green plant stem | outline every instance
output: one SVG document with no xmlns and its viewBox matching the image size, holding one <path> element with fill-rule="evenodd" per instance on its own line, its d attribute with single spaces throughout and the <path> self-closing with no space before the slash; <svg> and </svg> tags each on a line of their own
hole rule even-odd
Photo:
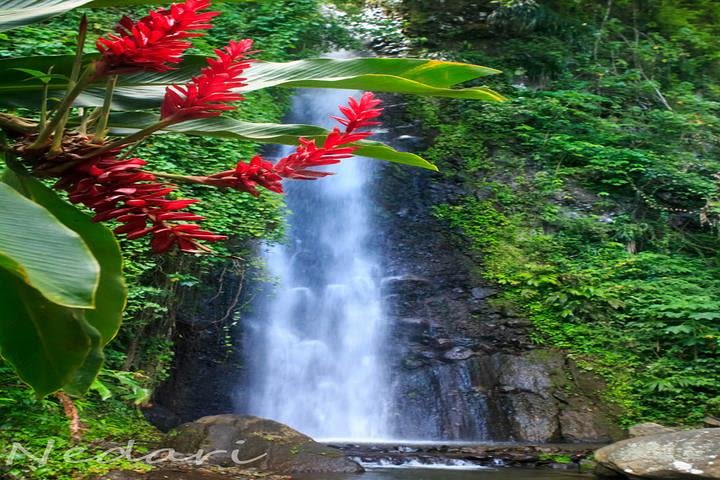
<svg viewBox="0 0 720 480">
<path fill-rule="evenodd" d="M 45 125 L 37 138 L 30 147 L 32 149 L 39 149 L 45 146 L 53 132 L 57 130 L 60 124 L 64 129 L 64 124 L 63 120 L 67 122 L 67 114 L 71 107 L 73 102 L 80 94 L 94 79 L 94 65 L 91 64 L 83 73 L 78 82 L 72 86 L 68 85 L 70 89 L 57 109 L 51 120 Z"/>
<path fill-rule="evenodd" d="M 91 63 L 81 75 L 84 43 L 87 35 L 87 18 L 84 14 L 80 23 L 78 34 L 75 59 L 72 68 L 67 93 L 58 107 L 53 117 L 47 125 L 43 125 L 42 129 L 38 137 L 29 148 L 34 149 L 39 149 L 44 147 L 52 134 L 54 134 L 54 140 L 51 148 L 51 152 L 60 152 L 64 129 L 69 117 L 69 112 L 74 101 L 79 95 L 95 78 L 95 63 Z"/>
<path fill-rule="evenodd" d="M 86 134 L 88 130 L 88 127 L 92 125 L 97 121 L 102 109 L 100 108 L 96 108 L 88 114 L 81 117 L 80 122 L 78 129 L 82 134 Z"/>
<path fill-rule="evenodd" d="M 171 125 L 176 122 L 165 120 L 138 131 L 133 134 L 126 137 L 120 138 L 82 157 L 82 159 L 86 159 L 94 157 L 111 150 L 115 150 L 142 140 L 150 135 Z"/>
<path fill-rule="evenodd" d="M 61 153 L 62 149 L 62 145 L 64 129 L 68 119 L 68 114 L 66 113 L 56 127 L 53 134 L 51 147 L 49 151 L 51 155 L 55 155 Z"/>
<path fill-rule="evenodd" d="M 163 178 L 176 181 L 183 183 L 202 184 L 206 183 L 202 180 L 206 177 L 190 176 L 160 172 L 148 172 L 159 178 Z"/>
<path fill-rule="evenodd" d="M 98 120 L 95 130 L 95 133 L 92 142 L 96 144 L 101 143 L 106 137 L 108 130 L 107 128 L 114 90 L 117 84 L 118 79 L 118 75 L 113 75 L 108 78 L 107 83 L 103 105 Z"/>
<path fill-rule="evenodd" d="M 49 82 L 44 84 L 42 100 L 41 106 L 39 126 L 44 127 L 47 121 L 47 106 L 49 91 Z M 50 74 L 52 71 L 52 66 L 49 70 Z"/>
</svg>

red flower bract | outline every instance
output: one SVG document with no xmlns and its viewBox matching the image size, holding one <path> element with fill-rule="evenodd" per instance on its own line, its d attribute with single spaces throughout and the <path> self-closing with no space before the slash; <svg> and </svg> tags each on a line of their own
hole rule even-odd
<svg viewBox="0 0 720 480">
<path fill-rule="evenodd" d="M 210 6 L 210 0 L 187 0 L 183 3 L 173 4 L 168 8 L 151 11 L 147 16 L 134 23 L 128 16 L 122 18 L 116 28 L 118 35 L 110 34 L 97 40 L 96 45 L 102 56 L 96 66 L 96 76 L 130 72 L 143 70 L 163 72 L 172 69 L 171 64 L 180 63 L 183 53 L 192 45 L 187 39 L 203 35 L 197 31 L 212 28 L 210 21 L 219 12 L 199 12 Z"/>
<path fill-rule="evenodd" d="M 227 110 L 232 110 L 236 108 L 226 103 L 242 100 L 242 96 L 231 91 L 246 85 L 240 75 L 250 66 L 250 60 L 245 58 L 252 46 L 252 40 L 246 39 L 239 41 L 232 41 L 222 49 L 214 50 L 218 58 L 207 58 L 208 66 L 202 69 L 200 75 L 193 77 L 192 81 L 183 86 L 174 85 L 167 88 L 161 109 L 161 119 L 178 122 L 190 119 L 216 116 Z"/>
<path fill-rule="evenodd" d="M 326 138 L 322 146 L 317 146 L 314 140 L 300 139 L 300 146 L 291 154 L 278 161 L 275 165 L 275 170 L 281 177 L 288 178 L 310 180 L 330 175 L 330 172 L 320 171 L 310 169 L 314 167 L 339 163 L 343 159 L 351 157 L 358 147 L 349 145 L 372 135 L 371 131 L 358 131 L 362 128 L 378 125 L 380 122 L 372 121 L 381 114 L 382 109 L 376 108 L 381 102 L 370 92 L 365 92 L 359 102 L 351 97 L 348 106 L 339 107 L 344 117 L 333 117 L 346 128 L 342 131 L 336 127 Z"/>
<path fill-rule="evenodd" d="M 203 177 L 192 177 L 193 181 L 223 188 L 230 188 L 251 193 L 256 196 L 260 194 L 256 187 L 261 186 L 271 191 L 282 193 L 283 189 L 281 182 L 283 178 L 306 180 L 313 180 L 330 175 L 331 172 L 315 170 L 311 168 L 338 163 L 343 159 L 351 157 L 358 147 L 351 144 L 372 135 L 371 131 L 360 131 L 360 129 L 376 125 L 375 119 L 381 114 L 382 109 L 376 108 L 381 101 L 368 91 L 358 101 L 350 97 L 348 106 L 341 106 L 340 109 L 345 117 L 333 117 L 346 128 L 342 131 L 338 128 L 333 129 L 326 138 L 322 146 L 318 146 L 314 140 L 300 139 L 300 144 L 293 153 L 279 160 L 275 165 L 259 156 L 254 157 L 249 163 L 237 162 L 235 169 Z"/>
<path fill-rule="evenodd" d="M 208 177 L 202 178 L 202 183 L 222 188 L 230 188 L 241 191 L 247 192 L 255 196 L 260 195 L 257 186 L 261 186 L 271 191 L 282 194 L 283 190 L 281 182 L 283 178 L 275 172 L 273 164 L 259 156 L 255 156 L 249 164 L 242 162 L 237 163 L 235 169 L 217 173 Z"/>
<path fill-rule="evenodd" d="M 147 162 L 137 158 L 122 160 L 109 156 L 80 163 L 64 173 L 56 186 L 68 191 L 70 201 L 82 204 L 95 211 L 94 220 L 99 222 L 113 219 L 123 224 L 114 230 L 116 234 L 124 234 L 130 239 L 140 238 L 149 234 L 153 237 L 151 243 L 152 250 L 157 253 L 165 252 L 175 245 L 182 251 L 193 253 L 208 252 L 208 248 L 200 244 L 197 240 L 212 241 L 226 239 L 227 237 L 202 230 L 197 224 L 177 222 L 200 221 L 204 218 L 193 213 L 180 211 L 198 200 L 172 199 L 166 197 L 175 190 L 174 186 L 157 182 L 155 175 L 141 169 Z"/>
</svg>

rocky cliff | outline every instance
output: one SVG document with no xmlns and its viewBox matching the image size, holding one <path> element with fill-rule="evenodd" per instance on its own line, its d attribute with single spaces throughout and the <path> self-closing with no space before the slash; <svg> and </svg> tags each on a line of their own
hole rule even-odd
<svg viewBox="0 0 720 480">
<path fill-rule="evenodd" d="M 393 337 L 389 351 L 395 400 L 396 436 L 404 438 L 436 438 L 466 440 L 507 440 L 541 442 L 606 442 L 623 435 L 613 423 L 613 414 L 601 401 L 602 382 L 580 369 L 561 352 L 537 347 L 530 339 L 531 323 L 506 308 L 493 306 L 491 300 L 499 291 L 480 278 L 481 259 L 472 258 L 455 245 L 446 226 L 432 216 L 432 206 L 446 201 L 463 192 L 450 181 L 436 173 L 388 165 L 379 173 L 377 185 L 379 236 L 385 261 L 386 278 L 383 285 L 388 310 L 393 326 Z M 412 126 L 400 127 L 406 135 Z"/>
</svg>

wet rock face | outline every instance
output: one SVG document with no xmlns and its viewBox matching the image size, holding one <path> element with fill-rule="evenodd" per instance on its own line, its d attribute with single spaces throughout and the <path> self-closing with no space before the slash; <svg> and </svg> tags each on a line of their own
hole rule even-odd
<svg viewBox="0 0 720 480">
<path fill-rule="evenodd" d="M 381 444 L 366 444 L 358 445 L 346 444 L 337 446 L 351 457 L 355 458 L 368 465 L 389 465 L 400 466 L 409 464 L 431 466 L 445 465 L 468 466 L 507 466 L 525 468 L 561 469 L 587 472 L 589 467 L 595 467 L 594 463 L 589 459 L 598 445 L 586 444 L 550 444 L 536 445 L 515 443 L 511 444 L 489 444 L 482 445 L 429 445 L 425 444 L 405 445 Z"/>
<path fill-rule="evenodd" d="M 602 448 L 595 453 L 595 458 L 605 473 L 612 472 L 624 476 L 655 479 L 680 479 L 685 478 L 708 479 L 720 479 L 720 429 L 699 429 L 654 435 L 646 435 L 622 441 Z"/>
<path fill-rule="evenodd" d="M 560 353 L 537 348 L 529 339 L 530 322 L 506 308 L 492 306 L 492 301 L 499 293 L 497 287 L 484 283 L 479 272 L 480 259 L 471 257 L 454 243 L 447 228 L 432 216 L 431 207 L 467 193 L 451 182 L 431 172 L 385 165 L 378 174 L 376 195 L 380 206 L 376 213 L 381 235 L 377 239 L 385 261 L 384 298 L 392 326 L 392 337 L 388 351 L 394 396 L 395 436 L 402 438 L 439 438 L 451 440 L 505 440 L 543 442 L 608 442 L 623 435 L 613 424 L 610 413 L 598 396 L 602 382 L 582 372 Z"/>
<path fill-rule="evenodd" d="M 307 436 L 281 423 L 256 417 L 227 414 L 205 417 L 180 427 L 173 434 L 169 446 L 179 452 L 193 454 L 201 450 L 207 452 L 219 452 L 209 458 L 207 463 L 236 468 L 240 462 L 250 462 L 246 465 L 277 473 L 287 474 L 304 473 L 354 473 L 364 471 L 360 465 L 348 459 L 341 451 L 317 443 Z"/>
<path fill-rule="evenodd" d="M 479 271 L 481 259 L 473 258 L 454 242 L 446 226 L 432 216 L 431 207 L 469 193 L 431 172 L 387 164 L 378 171 L 375 192 L 377 235 L 373 238 L 384 257 L 382 288 L 392 334 L 386 351 L 394 400 L 390 417 L 395 437 L 416 439 L 479 440 L 546 442 L 608 442 L 623 436 L 613 424 L 612 415 L 599 397 L 603 382 L 582 371 L 560 353 L 536 347 L 529 338 L 531 323 L 506 307 L 492 305 L 500 293 L 496 287 L 483 282 Z M 250 393 L 243 381 L 242 322 L 235 331 L 236 349 L 226 348 L 219 320 L 237 303 L 236 291 L 227 286 L 241 284 L 238 278 L 226 278 L 221 292 L 198 298 L 188 298 L 187 305 L 201 305 L 200 310 L 189 308 L 178 313 L 175 357 L 171 378 L 156 392 L 155 407 L 147 413 L 156 425 L 168 429 L 206 415 L 242 410 Z M 411 139 L 417 127 L 410 125 L 401 132 Z"/>
<path fill-rule="evenodd" d="M 173 340 L 174 344 L 174 355 L 169 378 L 159 386 L 154 395 L 152 407 L 143 411 L 148 420 L 163 431 L 167 431 L 181 424 L 204 416 L 232 412 L 237 399 L 237 383 L 245 374 L 242 352 L 226 345 L 224 332 L 232 326 L 233 318 L 232 313 L 238 304 L 242 304 L 243 298 L 238 296 L 243 290 L 243 275 L 222 271 L 203 279 L 204 288 L 181 290 L 183 301 L 176 315 Z M 241 330 L 236 328 L 237 337 L 241 338 Z"/>
</svg>

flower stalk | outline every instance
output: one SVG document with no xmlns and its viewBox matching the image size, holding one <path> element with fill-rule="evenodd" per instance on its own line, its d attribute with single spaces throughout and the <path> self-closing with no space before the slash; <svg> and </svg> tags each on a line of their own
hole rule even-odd
<svg viewBox="0 0 720 480">
<path fill-rule="evenodd" d="M 40 149 L 46 146 L 48 141 L 54 132 L 58 131 L 58 126 L 62 124 L 63 129 L 67 121 L 67 115 L 73 103 L 82 92 L 86 88 L 91 84 L 94 79 L 94 64 L 90 64 L 82 74 L 77 83 L 70 82 L 68 85 L 69 90 L 56 110 L 52 118 L 42 129 L 36 140 L 30 145 L 29 149 Z"/>
<path fill-rule="evenodd" d="M 89 153 L 80 157 L 82 159 L 89 159 L 101 155 L 110 151 L 115 151 L 123 148 L 124 147 L 138 142 L 158 131 L 166 128 L 175 123 L 179 123 L 176 121 L 166 120 L 164 121 L 160 121 L 154 124 L 125 137 L 122 137 L 104 145 Z"/>
<path fill-rule="evenodd" d="M 41 104 L 40 116 L 39 125 L 43 128 L 47 121 L 47 110 L 49 93 L 49 89 L 50 79 L 44 83 Z M 51 75 L 54 68 L 52 65 L 48 70 L 48 75 Z"/>
<path fill-rule="evenodd" d="M 92 143 L 97 144 L 102 143 L 106 137 L 108 132 L 108 123 L 112 102 L 115 87 L 116 87 L 118 79 L 118 75 L 111 75 L 107 81 L 103 105 L 101 109 L 95 129 L 95 133 L 93 137 Z"/>
<path fill-rule="evenodd" d="M 55 155 L 61 152 L 62 148 L 63 135 L 69 116 L 72 104 L 77 97 L 87 85 L 81 85 L 80 78 L 80 73 L 82 68 L 84 45 L 87 34 L 87 16 L 84 14 L 81 20 L 77 39 L 76 52 L 68 85 L 69 92 L 56 112 L 50 124 L 44 127 L 44 131 L 47 130 L 47 135 L 53 134 L 53 139 L 50 151 L 51 155 Z M 93 79 L 89 78 L 86 81 L 88 85 Z M 85 74 L 89 74 L 86 70 Z"/>
</svg>

